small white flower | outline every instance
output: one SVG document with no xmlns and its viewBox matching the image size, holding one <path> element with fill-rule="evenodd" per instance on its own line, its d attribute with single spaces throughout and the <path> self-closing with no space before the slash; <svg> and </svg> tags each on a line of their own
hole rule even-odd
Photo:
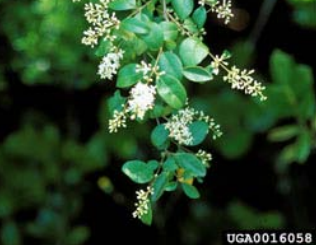
<svg viewBox="0 0 316 245">
<path fill-rule="evenodd" d="M 209 116 L 205 115 L 203 111 L 199 111 L 189 107 L 180 110 L 170 118 L 168 122 L 165 124 L 165 128 L 169 131 L 169 137 L 177 141 L 179 144 L 190 145 L 193 143 L 193 136 L 190 130 L 189 126 L 195 121 L 203 121 L 208 124 L 208 129 L 212 131 L 214 140 L 222 135 L 219 125 L 215 123 L 214 119 Z"/>
<path fill-rule="evenodd" d="M 141 64 L 137 64 L 136 67 L 136 71 L 137 73 L 141 72 L 144 74 L 142 75 L 146 75 L 149 74 L 152 70 L 152 66 L 149 62 L 149 64 L 147 63 L 143 60 L 142 59 Z"/>
<path fill-rule="evenodd" d="M 130 98 L 128 101 L 128 107 L 127 111 L 131 113 L 131 119 L 133 119 L 137 118 L 142 120 L 143 119 L 146 112 L 154 107 L 155 96 L 156 92 L 156 87 L 152 85 L 145 84 L 141 82 L 138 82 L 132 89 L 130 93 Z"/>
<path fill-rule="evenodd" d="M 177 114 L 172 115 L 171 119 L 165 124 L 165 128 L 169 131 L 169 137 L 174 139 L 175 140 L 180 144 L 188 145 L 192 144 L 193 140 L 193 137 L 191 132 L 189 128 L 189 125 L 193 122 L 195 113 L 194 109 L 188 108 L 184 108 L 186 109 L 179 110 Z"/>
<path fill-rule="evenodd" d="M 148 213 L 150 201 L 149 198 L 153 193 L 153 188 L 148 186 L 146 191 L 142 190 L 136 191 L 137 198 L 138 202 L 136 204 L 135 202 L 136 209 L 132 214 L 134 218 L 139 218 L 139 219 L 144 215 Z"/>
<path fill-rule="evenodd" d="M 211 63 L 211 67 L 213 68 L 212 72 L 214 75 L 218 75 L 220 70 L 219 70 L 221 65 L 226 65 L 224 66 L 228 65 L 228 62 L 224 60 L 227 59 L 223 53 L 221 56 L 215 55 L 215 57 L 214 57 L 212 62 Z"/>
<path fill-rule="evenodd" d="M 220 1 L 210 1 L 211 9 L 211 11 L 217 13 L 217 18 L 222 19 L 224 19 L 225 24 L 227 24 L 231 21 L 230 20 L 234 15 L 232 12 L 232 7 L 231 0 L 223 0 L 221 4 Z"/>
<path fill-rule="evenodd" d="M 109 120 L 109 132 L 111 133 L 115 133 L 117 132 L 119 128 L 125 128 L 126 126 L 126 116 L 124 112 L 125 111 L 119 111 L 115 110 L 114 113 L 113 118 Z"/>
<path fill-rule="evenodd" d="M 226 76 L 223 77 L 223 80 L 226 81 L 231 84 L 231 88 L 234 89 L 241 90 L 245 92 L 245 94 L 249 94 L 254 97 L 259 96 L 260 100 L 266 100 L 266 96 L 262 93 L 265 89 L 265 87 L 260 83 L 255 80 L 252 76 L 254 72 L 254 70 L 249 70 L 249 71 L 245 69 L 241 71 L 240 69 L 234 66 L 233 66 Z"/>
<path fill-rule="evenodd" d="M 87 29 L 89 30 L 84 31 L 84 36 L 82 39 L 82 43 L 89 46 L 94 47 L 98 43 L 98 39 L 102 37 L 103 38 L 112 41 L 116 38 L 112 34 L 112 28 L 119 28 L 120 20 L 116 16 L 114 11 L 111 15 L 108 11 L 108 5 L 111 0 L 99 0 L 100 4 L 90 3 L 86 3 L 84 8 L 85 10 L 85 15 L 87 22 L 92 25 Z"/>
<path fill-rule="evenodd" d="M 116 73 L 120 66 L 120 61 L 123 57 L 123 52 L 122 50 L 118 50 L 115 52 L 111 52 L 104 56 L 98 68 L 98 73 L 102 79 L 107 79 L 111 80 Z"/>
<path fill-rule="evenodd" d="M 82 39 L 82 43 L 85 45 L 93 47 L 98 44 L 98 40 L 99 36 L 97 32 L 93 29 L 90 27 L 89 29 L 83 32 L 84 36 Z"/>
<path fill-rule="evenodd" d="M 196 155 L 202 162 L 205 166 L 209 167 L 210 165 L 210 163 L 212 159 L 212 155 L 209 153 L 205 151 L 200 149 L 196 154 Z"/>
</svg>

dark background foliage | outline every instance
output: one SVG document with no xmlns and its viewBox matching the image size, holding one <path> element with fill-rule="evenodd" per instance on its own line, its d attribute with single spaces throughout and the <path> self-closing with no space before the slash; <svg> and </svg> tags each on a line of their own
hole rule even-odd
<svg viewBox="0 0 316 245">
<path fill-rule="evenodd" d="M 84 27 L 82 4 L 73 5 L 71 1 L 35 0 L 12 1 L 0 0 L 1 21 L 0 26 L 0 207 L 0 244 L 7 245 L 32 244 L 76 245 L 83 244 L 92 245 L 105 244 L 114 239 L 119 244 L 128 238 L 131 244 L 221 244 L 221 231 L 229 229 L 283 228 L 312 228 L 316 225 L 315 166 L 315 143 L 316 121 L 313 71 L 316 67 L 312 53 L 316 42 L 315 29 L 315 1 L 311 0 L 275 0 L 258 1 L 236 0 L 234 5 L 236 17 L 229 26 L 224 26 L 211 16 L 206 25 L 207 33 L 206 40 L 212 52 L 218 53 L 227 48 L 232 51 L 234 62 L 240 67 L 255 67 L 259 77 L 267 84 L 269 99 L 263 106 L 224 85 L 218 80 L 204 86 L 190 85 L 189 92 L 193 104 L 213 115 L 223 127 L 224 135 L 220 141 L 206 143 L 205 148 L 213 152 L 213 162 L 205 181 L 200 187 L 202 198 L 196 201 L 189 200 L 180 192 L 173 193 L 162 198 L 155 210 L 155 220 L 152 227 L 146 227 L 131 216 L 136 187 L 119 171 L 125 160 L 134 158 L 151 159 L 158 154 L 150 143 L 150 132 L 154 124 L 135 124 L 115 135 L 107 133 L 107 100 L 114 91 L 114 82 L 99 80 L 96 74 L 98 60 L 93 57 L 93 52 L 79 43 Z M 287 89 L 292 91 L 296 104 L 290 104 L 282 93 Z M 289 126 L 298 130 L 297 134 L 285 133 L 280 127 Z"/>
</svg>

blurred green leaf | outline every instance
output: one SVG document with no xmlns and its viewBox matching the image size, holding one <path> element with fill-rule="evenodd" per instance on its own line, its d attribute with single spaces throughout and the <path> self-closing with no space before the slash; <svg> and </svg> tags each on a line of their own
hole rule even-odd
<svg viewBox="0 0 316 245">
<path fill-rule="evenodd" d="M 250 207 L 243 205 L 238 202 L 234 202 L 236 203 L 231 203 L 228 208 L 228 212 L 230 217 L 238 226 L 238 228 L 243 229 L 273 229 L 282 228 L 284 223 L 284 221 L 281 215 L 277 213 L 273 212 L 270 212 L 260 213 Z"/>
<path fill-rule="evenodd" d="M 80 245 L 84 243 L 89 237 L 89 231 L 86 227 L 82 226 L 77 226 L 79 227 L 74 227 L 67 236 L 66 240 L 66 244 L 71 245 Z"/>
<path fill-rule="evenodd" d="M 1 230 L 1 240 L 3 245 L 21 245 L 21 239 L 19 230 L 17 226 L 14 222 L 10 221 L 5 223 L 4 224 Z"/>
<path fill-rule="evenodd" d="M 268 135 L 268 139 L 271 141 L 285 141 L 290 139 L 294 137 L 299 133 L 299 129 L 298 126 L 294 125 L 288 125 L 286 126 L 278 127 L 271 130 Z"/>
</svg>

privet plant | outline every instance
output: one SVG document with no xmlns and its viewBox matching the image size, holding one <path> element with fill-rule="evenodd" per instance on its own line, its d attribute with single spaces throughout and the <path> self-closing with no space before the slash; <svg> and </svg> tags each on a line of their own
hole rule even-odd
<svg viewBox="0 0 316 245">
<path fill-rule="evenodd" d="M 82 38 L 82 43 L 95 49 L 95 55 L 101 59 L 97 72 L 101 79 L 109 80 L 109 84 L 116 76 L 116 85 L 118 89 L 109 101 L 112 117 L 109 121 L 109 133 L 115 133 L 122 128 L 128 127 L 128 121 L 146 121 L 152 119 L 157 123 L 151 134 L 152 144 L 161 152 L 159 160 L 152 160 L 145 162 L 138 160 L 128 161 L 123 165 L 122 170 L 133 182 L 148 186 L 136 192 L 137 197 L 136 208 L 132 215 L 147 224 L 152 222 L 152 204 L 160 198 L 164 191 L 174 191 L 180 186 L 189 198 L 199 198 L 199 193 L 194 184 L 202 182 L 212 159 L 212 155 L 203 149 L 196 149 L 205 139 L 209 132 L 214 140 L 222 135 L 220 127 L 212 117 L 191 107 L 189 101 L 185 85 L 189 82 L 206 85 L 215 76 L 222 74 L 223 80 L 234 89 L 240 90 L 261 100 L 265 100 L 264 87 L 252 77 L 254 70 L 243 70 L 229 64 L 230 53 L 226 51 L 219 55 L 213 54 L 202 40 L 206 33 L 203 27 L 206 21 L 208 13 L 213 13 L 227 25 L 233 16 L 230 0 L 201 0 L 196 3 L 192 0 L 98 0 L 84 4 L 85 17 L 89 25 Z M 76 2 L 81 0 L 72 0 Z"/>
</svg>

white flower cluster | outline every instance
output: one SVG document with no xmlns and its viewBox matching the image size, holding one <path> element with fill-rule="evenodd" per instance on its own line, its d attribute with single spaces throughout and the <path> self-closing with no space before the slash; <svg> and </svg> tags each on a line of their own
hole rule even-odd
<svg viewBox="0 0 316 245">
<path fill-rule="evenodd" d="M 109 120 L 109 132 L 111 133 L 115 133 L 117 132 L 119 128 L 126 128 L 126 116 L 124 112 L 125 111 L 121 111 L 115 110 L 114 113 L 113 118 Z"/>
<path fill-rule="evenodd" d="M 160 69 L 158 65 L 152 66 L 152 64 L 148 63 L 144 62 L 146 61 L 141 61 L 141 63 L 136 65 L 136 72 L 139 73 L 141 72 L 143 74 L 143 78 L 146 82 L 150 83 L 154 81 L 154 75 L 156 80 L 160 78 L 159 77 L 165 74 L 165 73 L 166 72 L 158 70 Z"/>
<path fill-rule="evenodd" d="M 247 71 L 246 69 L 242 70 L 234 66 L 228 72 L 226 76 L 223 77 L 224 81 L 226 81 L 231 84 L 232 89 L 235 89 L 244 91 L 245 93 L 255 97 L 258 96 L 262 102 L 268 98 L 262 93 L 265 89 L 265 87 L 259 82 L 252 77 L 254 70 Z"/>
<path fill-rule="evenodd" d="M 222 136 L 222 132 L 220 128 L 220 125 L 216 123 L 215 122 L 214 118 L 210 117 L 209 115 L 205 115 L 203 111 L 195 111 L 195 113 L 197 116 L 197 120 L 206 122 L 209 126 L 209 130 L 211 130 L 213 134 L 212 138 L 215 140 L 220 137 Z"/>
<path fill-rule="evenodd" d="M 211 62 L 212 72 L 214 75 L 218 75 L 220 70 L 220 67 L 223 66 L 227 66 L 228 64 L 228 62 L 226 60 L 230 58 L 230 54 L 226 51 L 227 52 L 223 52 L 222 56 L 216 55 L 213 57 L 213 61 Z"/>
<path fill-rule="evenodd" d="M 127 103 L 128 103 L 128 106 L 127 111 L 131 113 L 131 119 L 133 120 L 137 118 L 141 120 L 143 119 L 146 112 L 154 107 L 154 104 L 156 92 L 156 87 L 152 85 L 150 85 L 140 82 L 139 82 L 131 89 L 130 94 L 130 98 Z"/>
<path fill-rule="evenodd" d="M 198 2 L 201 6 L 208 5 L 211 7 L 211 11 L 217 13 L 217 18 L 226 20 L 225 21 L 225 24 L 227 24 L 231 21 L 230 20 L 234 15 L 232 12 L 232 5 L 231 0 L 222 0 L 224 1 L 216 0 L 199 0 L 199 2 Z"/>
<path fill-rule="evenodd" d="M 112 52 L 107 53 L 102 59 L 101 63 L 99 64 L 98 71 L 98 76 L 99 74 L 102 79 L 107 79 L 111 80 L 116 73 L 120 66 L 120 61 L 123 57 L 123 50 L 114 48 Z"/>
<path fill-rule="evenodd" d="M 172 115 L 168 122 L 165 124 L 165 128 L 169 131 L 169 137 L 177 141 L 179 144 L 190 145 L 193 143 L 193 136 L 191 132 L 189 127 L 192 122 L 196 121 L 202 121 L 206 122 L 209 126 L 209 130 L 213 131 L 213 139 L 216 139 L 222 135 L 219 125 L 215 123 L 214 119 L 207 115 L 205 115 L 203 111 L 198 111 L 192 108 L 187 107 L 187 108 L 179 110 L 176 114 Z"/>
<path fill-rule="evenodd" d="M 151 187 L 147 187 L 147 189 L 146 191 L 142 190 L 136 191 L 137 198 L 138 202 L 136 204 L 135 202 L 136 209 L 132 214 L 134 218 L 139 218 L 139 219 L 144 215 L 148 213 L 149 205 L 150 201 L 149 197 L 153 194 L 153 190 Z"/>
<path fill-rule="evenodd" d="M 216 13 L 217 13 L 217 18 L 222 19 L 226 20 L 225 21 L 224 23 L 227 24 L 231 21 L 229 20 L 235 15 L 232 12 L 232 7 L 231 0 L 223 0 L 222 5 L 221 3 L 220 5 L 218 1 L 216 5 L 211 9 Z"/>
<path fill-rule="evenodd" d="M 210 166 L 210 162 L 212 159 L 212 155 L 209 153 L 205 151 L 200 149 L 196 154 L 197 157 L 201 160 L 204 165 L 208 167 Z"/>
<path fill-rule="evenodd" d="M 193 122 L 195 114 L 195 113 L 194 109 L 190 108 L 186 108 L 178 111 L 178 113 L 173 115 L 172 116 L 169 121 L 165 124 L 165 128 L 169 131 L 169 137 L 175 140 L 180 144 L 188 145 L 192 144 L 193 140 L 193 137 L 191 132 L 189 128 L 189 125 Z"/>
<path fill-rule="evenodd" d="M 82 43 L 89 46 L 93 47 L 98 44 L 99 37 L 113 41 L 116 37 L 115 35 L 111 35 L 112 28 L 119 29 L 120 22 L 117 18 L 114 11 L 111 15 L 108 11 L 108 6 L 111 0 L 100 0 L 99 3 L 89 3 L 85 4 L 85 15 L 86 19 L 91 26 L 84 32 L 84 36 L 82 39 Z"/>
</svg>

